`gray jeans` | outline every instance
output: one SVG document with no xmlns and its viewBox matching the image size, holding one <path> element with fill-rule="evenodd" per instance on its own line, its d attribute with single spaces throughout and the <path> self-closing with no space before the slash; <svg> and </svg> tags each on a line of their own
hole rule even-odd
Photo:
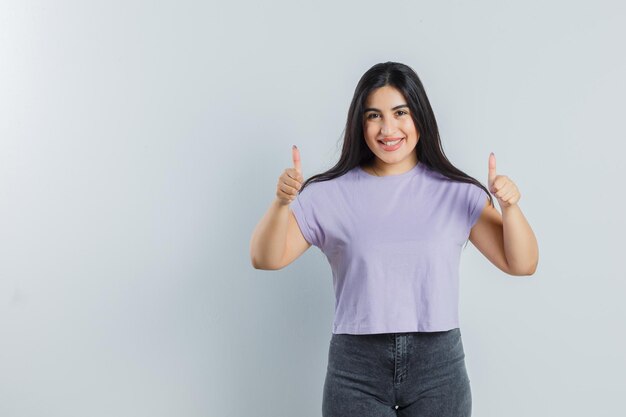
<svg viewBox="0 0 626 417">
<path fill-rule="evenodd" d="M 390 416 L 413 417 L 470 417 L 472 403 L 470 381 L 465 365 L 465 356 L 459 327 L 446 331 L 432 332 L 386 333 L 360 335 L 346 334 L 332 334 L 329 347 L 327 372 L 323 390 L 322 417 L 381 417 Z"/>
</svg>

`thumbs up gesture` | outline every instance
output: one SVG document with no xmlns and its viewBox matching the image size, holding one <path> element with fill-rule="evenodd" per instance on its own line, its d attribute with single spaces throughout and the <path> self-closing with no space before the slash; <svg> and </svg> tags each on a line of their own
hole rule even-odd
<svg viewBox="0 0 626 417">
<path fill-rule="evenodd" d="M 301 188 L 304 179 L 302 175 L 301 163 L 299 151 L 297 147 L 293 144 L 292 151 L 292 155 L 293 167 L 286 168 L 279 178 L 276 193 L 277 198 L 282 205 L 289 205 L 296 197 L 298 192 Z"/>
<path fill-rule="evenodd" d="M 492 194 L 496 197 L 499 204 L 502 209 L 509 207 L 517 203 L 520 198 L 520 193 L 514 182 L 504 175 L 496 175 L 496 158 L 492 151 L 489 158 L 488 179 L 488 188 Z"/>
</svg>

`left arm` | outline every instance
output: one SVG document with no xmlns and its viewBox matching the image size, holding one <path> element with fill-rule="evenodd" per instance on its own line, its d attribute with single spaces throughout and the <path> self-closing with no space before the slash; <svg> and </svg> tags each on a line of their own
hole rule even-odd
<svg viewBox="0 0 626 417">
<path fill-rule="evenodd" d="M 532 275 L 536 270 L 538 263 L 538 246 L 536 238 L 530 226 L 518 205 L 515 204 L 508 207 L 503 207 L 502 209 L 504 248 L 509 266 L 512 270 L 525 272 L 524 275 Z"/>
<path fill-rule="evenodd" d="M 538 264 L 538 247 L 536 238 L 520 208 L 517 204 L 502 208 L 502 216 L 495 207 L 490 206 L 488 199 L 478 220 L 470 232 L 469 239 L 476 248 L 493 264 L 501 270 L 511 275 L 521 276 L 534 274 Z"/>
<path fill-rule="evenodd" d="M 490 155 L 488 187 L 492 193 L 496 197 L 502 211 L 502 215 L 486 201 L 482 212 L 477 222 L 471 230 L 469 238 L 473 245 L 495 265 L 500 269 L 512 275 L 532 275 L 536 270 L 538 263 L 538 246 L 536 238 L 531 228 L 517 203 L 521 197 L 518 188 L 506 175 L 496 175 L 495 162 L 495 155 Z"/>
</svg>

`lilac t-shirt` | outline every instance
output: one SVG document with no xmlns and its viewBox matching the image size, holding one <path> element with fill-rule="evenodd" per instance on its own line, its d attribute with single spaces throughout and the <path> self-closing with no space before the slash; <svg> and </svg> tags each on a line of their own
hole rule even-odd
<svg viewBox="0 0 626 417">
<path fill-rule="evenodd" d="M 459 268 L 461 251 L 488 198 L 486 192 L 474 184 L 452 181 L 420 162 L 406 173 L 380 177 L 367 173 L 358 166 L 333 180 L 309 183 L 290 205 L 302 233 L 306 240 L 325 254 L 331 266 L 335 296 L 335 314 L 332 333 L 360 334 L 443 331 L 459 327 Z"/>
</svg>

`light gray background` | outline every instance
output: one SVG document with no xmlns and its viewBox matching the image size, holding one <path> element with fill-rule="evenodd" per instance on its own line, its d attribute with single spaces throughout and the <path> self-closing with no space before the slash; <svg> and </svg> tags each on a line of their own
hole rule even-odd
<svg viewBox="0 0 626 417">
<path fill-rule="evenodd" d="M 277 178 L 291 163 L 291 144 L 299 145 L 305 178 L 329 168 L 337 161 L 348 106 L 358 79 L 373 64 L 390 60 L 409 64 L 422 79 L 438 119 L 444 150 L 455 165 L 486 183 L 489 151 L 496 152 L 498 174 L 508 175 L 521 189 L 520 206 L 538 237 L 541 258 L 535 276 L 511 277 L 494 268 L 470 243 L 461 256 L 461 326 L 476 416 L 612 416 L 623 409 L 625 361 L 624 185 L 625 7 L 617 1 L 334 2 L 46 1 L 1 1 L 0 21 L 0 416 L 37 416 L 319 416 L 334 306 L 331 271 L 325 257 L 315 246 L 282 271 L 253 270 L 248 252 L 251 233 L 274 197 Z"/>
</svg>

